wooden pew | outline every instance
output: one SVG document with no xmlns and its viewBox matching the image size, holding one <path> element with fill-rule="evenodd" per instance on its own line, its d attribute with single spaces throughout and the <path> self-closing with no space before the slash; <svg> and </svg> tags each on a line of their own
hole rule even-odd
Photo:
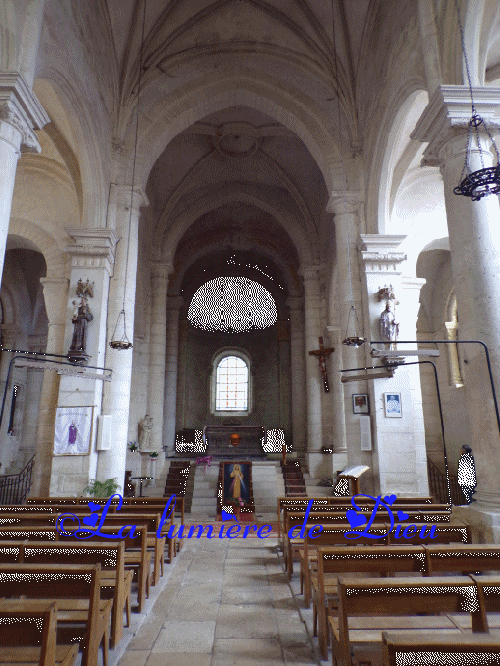
<svg viewBox="0 0 500 666">
<path fill-rule="evenodd" d="M 0 603 L 0 663 L 4 666 L 73 666 L 78 653 L 78 644 L 66 645 L 57 645 L 56 640 L 57 612 L 57 602 L 16 601 L 2 599 Z"/>
<path fill-rule="evenodd" d="M 357 573 L 386 576 L 395 573 L 419 573 L 423 575 L 427 574 L 424 548 L 420 546 L 404 546 L 368 545 L 354 548 L 336 547 L 319 547 L 317 558 L 317 573 L 312 579 L 314 614 L 314 635 L 316 635 L 316 622 L 320 649 L 323 659 L 327 658 L 328 633 L 327 628 L 327 613 L 328 603 L 337 593 L 339 575 Z"/>
<path fill-rule="evenodd" d="M 282 526 L 284 524 L 281 517 L 282 511 L 285 507 L 289 507 L 295 511 L 305 508 L 310 500 L 313 500 L 313 508 L 330 507 L 334 507 L 338 510 L 346 510 L 352 507 L 351 501 L 353 496 L 339 497 L 328 496 L 312 497 L 284 497 L 282 496 L 277 498 L 277 521 L 278 545 L 281 546 Z M 420 497 L 398 497 L 392 506 L 407 505 L 421 506 L 427 509 L 426 505 L 432 504 L 432 510 L 445 511 L 449 511 L 450 507 L 446 504 L 433 505 L 432 500 L 429 496 L 424 496 Z M 368 506 L 369 500 L 364 498 L 359 498 L 357 501 L 358 505 L 363 505 Z"/>
<path fill-rule="evenodd" d="M 298 555 L 300 550 L 303 546 L 303 540 L 296 537 L 291 541 L 288 536 L 290 529 L 303 524 L 306 512 L 291 512 L 285 508 L 284 515 L 283 550 L 284 554 L 285 567 L 290 580 L 293 573 L 293 558 Z M 402 532 L 405 527 L 413 524 L 418 527 L 416 537 L 412 543 L 421 543 L 418 536 L 424 524 L 440 526 L 449 522 L 449 512 L 428 512 L 418 511 L 413 513 L 406 507 L 405 512 L 409 517 L 402 524 Z M 310 512 L 307 518 L 308 524 L 317 524 L 324 525 L 336 523 L 346 523 L 346 512 L 326 511 Z M 402 542 L 408 543 L 406 538 L 398 539 L 393 535 L 392 540 L 400 546 Z M 383 513 L 377 522 L 382 523 L 384 519 Z M 346 531 L 353 529 L 348 525 Z M 359 513 L 366 513 L 362 509 Z M 299 533 L 298 529 L 293 533 Z M 466 527 L 461 523 L 462 528 Z"/>
<path fill-rule="evenodd" d="M 417 655 L 431 653 L 430 658 L 434 660 L 424 663 L 447 664 L 451 663 L 446 657 L 456 655 L 454 663 L 464 665 L 478 663 L 491 665 L 500 663 L 500 639 L 498 635 L 485 634 L 439 635 L 422 632 L 414 633 L 400 633 L 383 631 L 382 634 L 383 666 L 396 666 L 403 663 L 408 664 L 422 663 Z"/>
<path fill-rule="evenodd" d="M 68 542 L 49 543 L 43 542 L 23 542 L 21 546 L 18 561 L 25 564 L 101 564 L 101 598 L 107 589 L 113 601 L 113 606 L 111 618 L 111 648 L 116 647 L 123 635 L 123 612 L 125 611 L 127 620 L 126 627 L 130 626 L 131 593 L 132 571 L 125 571 L 124 562 L 125 549 L 123 542 L 97 542 L 89 543 L 75 539 L 76 543 Z"/>
<path fill-rule="evenodd" d="M 142 612 L 145 599 L 149 594 L 149 581 L 152 553 L 148 551 L 148 541 L 147 526 L 138 526 L 135 532 L 136 536 L 134 539 L 127 538 L 121 539 L 117 537 L 117 541 L 123 541 L 125 549 L 125 567 L 137 571 L 138 591 L 138 612 Z M 94 535 L 89 528 L 89 538 L 82 540 L 75 538 L 72 533 L 61 534 L 57 531 L 55 526 L 43 526 L 35 527 L 14 525 L 7 527 L 0 527 L 0 542 L 10 540 L 37 540 L 68 541 L 74 543 L 87 543 L 91 540 L 103 542 L 102 536 Z M 109 534 L 117 534 L 118 529 L 116 525 L 112 527 L 102 527 L 100 531 Z M 74 529 L 78 526 L 73 524 L 70 528 Z"/>
<path fill-rule="evenodd" d="M 150 574 L 152 553 L 147 548 L 148 537 L 146 525 L 137 525 L 134 533 L 134 537 L 130 537 L 128 529 L 123 537 L 116 537 L 117 541 L 122 542 L 125 548 L 124 559 L 124 565 L 125 569 L 132 569 L 137 573 L 138 597 L 138 612 L 141 613 L 146 599 L 149 595 L 149 578 Z M 59 533 L 58 540 L 62 542 L 80 543 L 102 542 L 102 538 L 90 529 L 88 531 L 89 537 L 82 540 L 75 537 L 71 534 Z M 117 534 L 116 526 L 114 527 L 102 527 L 100 531 L 106 534 Z M 113 543 L 113 539 L 105 542 L 108 543 Z"/>
<path fill-rule="evenodd" d="M 385 630 L 409 629 L 418 631 L 437 630 L 441 633 L 455 633 L 460 635 L 461 631 L 450 618 L 439 614 L 463 612 L 467 608 L 471 616 L 472 627 L 475 632 L 485 632 L 487 628 L 482 621 L 476 585 L 470 577 L 399 578 L 382 579 L 372 578 L 360 579 L 341 576 L 338 580 L 338 592 L 339 600 L 338 617 L 329 616 L 328 620 L 332 638 L 332 664 L 338 661 L 341 666 L 351 666 L 351 655 L 354 644 L 366 645 L 381 642 L 381 632 Z M 434 615 L 417 616 L 416 613 L 429 613 L 430 609 Z M 366 616 L 370 612 L 374 617 Z"/>
<path fill-rule="evenodd" d="M 478 544 L 466 544 L 458 546 L 440 545 L 425 545 L 426 567 L 430 575 L 438 575 L 445 572 L 459 572 L 463 575 L 467 573 L 494 571 L 500 573 L 500 545 Z"/>
<path fill-rule="evenodd" d="M 431 538 L 429 529 L 425 530 L 425 535 L 423 539 L 420 535 L 420 529 L 416 534 L 402 539 L 395 536 L 394 529 L 389 535 L 389 545 L 399 545 L 403 542 L 409 545 L 418 545 L 439 543 L 440 544 L 455 543 L 468 544 L 471 540 L 470 527 L 458 521 L 451 523 L 436 523 L 434 532 L 435 538 Z M 405 522 L 410 524 L 410 520 Z"/>
<path fill-rule="evenodd" d="M 28 598 L 54 600 L 58 601 L 57 624 L 57 631 L 71 638 L 70 642 L 80 642 L 83 652 L 82 666 L 97 666 L 98 647 L 102 645 L 104 666 L 108 666 L 109 627 L 112 605 L 110 600 L 100 601 L 100 585 L 101 569 L 100 565 L 48 565 L 2 564 L 0 568 L 1 592 L 5 598 L 24 596 Z M 85 632 L 84 640 L 79 641 L 83 628 Z"/>
</svg>

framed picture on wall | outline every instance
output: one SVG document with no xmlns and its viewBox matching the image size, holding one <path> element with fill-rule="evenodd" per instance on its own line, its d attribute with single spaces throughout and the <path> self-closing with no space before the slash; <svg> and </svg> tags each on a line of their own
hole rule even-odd
<svg viewBox="0 0 500 666">
<path fill-rule="evenodd" d="M 369 400 L 367 394 L 352 394 L 353 406 L 353 414 L 370 414 L 369 405 Z"/>
<path fill-rule="evenodd" d="M 93 418 L 93 406 L 81 406 L 77 407 L 58 407 L 56 411 L 54 443 L 54 455 L 60 456 L 65 455 L 88 455 L 90 452 L 90 446 Z"/>
<path fill-rule="evenodd" d="M 384 393 L 384 402 L 385 418 L 397 418 L 402 417 L 402 408 L 401 393 Z"/>
</svg>

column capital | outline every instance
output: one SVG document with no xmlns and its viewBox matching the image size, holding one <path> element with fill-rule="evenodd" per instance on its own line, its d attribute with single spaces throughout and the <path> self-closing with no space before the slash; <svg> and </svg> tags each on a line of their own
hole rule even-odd
<svg viewBox="0 0 500 666">
<path fill-rule="evenodd" d="M 472 114 L 470 91 L 467 86 L 447 85 L 441 85 L 434 93 L 418 122 L 410 138 L 423 142 L 428 142 L 428 145 L 424 151 L 422 163 L 428 166 L 440 166 L 448 159 L 443 150 L 448 143 L 460 137 L 466 138 L 468 124 Z M 475 110 L 487 121 L 495 122 L 495 114 L 500 103 L 500 88 L 496 87 L 478 86 L 472 88 Z"/>
<path fill-rule="evenodd" d="M 366 272 L 386 272 L 391 273 L 398 272 L 398 265 L 407 259 L 407 254 L 395 251 L 407 236 L 399 235 L 365 234 L 360 234 L 360 249 Z"/>
<path fill-rule="evenodd" d="M 166 281 L 174 269 L 172 263 L 168 262 L 151 262 L 151 279 L 162 279 Z"/>
<path fill-rule="evenodd" d="M 291 296 L 293 297 L 288 297 L 285 302 L 285 304 L 289 307 L 290 311 L 298 311 L 303 310 L 304 306 L 304 298 L 300 296 Z"/>
<path fill-rule="evenodd" d="M 74 244 L 66 247 L 66 251 L 71 257 L 71 268 L 84 268 L 101 269 L 106 270 L 111 276 L 112 268 L 114 263 L 116 247 L 118 237 L 113 230 L 96 228 L 86 229 L 77 228 L 79 229 L 66 229 L 67 233 L 73 239 Z"/>
<path fill-rule="evenodd" d="M 330 197 L 326 209 L 328 213 L 332 213 L 336 216 L 346 214 L 353 214 L 357 212 L 359 208 L 364 202 L 364 198 L 362 192 L 358 191 L 335 191 L 330 193 Z"/>
<path fill-rule="evenodd" d="M 304 278 L 304 281 L 315 280 L 319 280 L 319 273 L 323 265 L 317 264 L 315 265 L 307 265 L 301 266 L 297 272 Z"/>
<path fill-rule="evenodd" d="M 125 210 L 129 210 L 131 203 L 133 209 L 137 211 L 142 207 L 149 206 L 149 200 L 144 190 L 136 185 L 133 189 L 131 185 L 122 185 L 116 187 L 115 191 L 116 195 L 116 204 L 125 208 Z"/>
<path fill-rule="evenodd" d="M 42 286 L 49 325 L 65 324 L 65 319 L 67 308 L 67 297 L 69 284 L 69 280 L 65 278 L 57 278 L 43 277 L 39 279 Z"/>
<path fill-rule="evenodd" d="M 12 72 L 0 72 L 0 125 L 6 124 L 21 136 L 21 149 L 30 152 L 40 152 L 41 148 L 33 129 L 40 129 L 50 122 L 50 119 L 22 76 L 18 73 Z"/>
<path fill-rule="evenodd" d="M 172 310 L 180 310 L 180 309 L 184 303 L 184 299 L 182 296 L 178 295 L 174 295 L 172 296 L 168 296 L 167 299 L 167 309 Z"/>
</svg>

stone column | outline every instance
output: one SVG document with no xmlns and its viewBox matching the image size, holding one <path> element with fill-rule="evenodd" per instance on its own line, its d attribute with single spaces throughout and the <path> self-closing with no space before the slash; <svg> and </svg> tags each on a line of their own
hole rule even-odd
<svg viewBox="0 0 500 666">
<path fill-rule="evenodd" d="M 443 176 L 445 201 L 461 338 L 465 340 L 481 340 L 488 346 L 497 395 L 500 389 L 500 282 L 500 213 L 498 196 L 490 195 L 476 201 L 452 193 L 460 179 L 465 160 L 467 141 L 466 125 L 471 114 L 469 89 L 461 86 L 441 86 L 436 92 L 416 127 L 414 138 L 429 142 L 424 154 L 424 162 L 428 165 L 439 165 Z M 500 542 L 500 490 L 498 482 L 500 475 L 500 438 L 483 349 L 478 345 L 461 346 L 465 389 L 469 408 L 468 416 L 472 435 L 471 445 L 475 461 L 477 480 L 477 504 L 457 511 L 467 514 L 467 522 L 474 522 L 477 540 Z M 500 88 L 473 88 L 476 111 L 487 121 L 492 122 L 500 102 Z M 492 156 L 485 147 L 486 141 L 482 143 L 482 159 L 473 137 L 470 155 L 471 169 L 476 170 L 491 166 L 493 162 Z"/>
<path fill-rule="evenodd" d="M 399 367 L 392 378 L 378 378 L 369 382 L 371 409 L 372 443 L 372 463 L 375 474 L 375 493 L 393 494 L 404 496 L 428 495 L 427 475 L 419 374 L 412 368 Z M 400 303 L 395 310 L 396 319 L 400 324 L 400 339 L 415 340 L 418 309 L 418 293 L 424 281 L 416 279 L 402 279 L 401 267 L 407 256 L 396 251 L 405 237 L 401 236 L 369 234 L 361 236 L 367 296 L 368 319 L 371 324 L 368 334 L 368 341 L 380 339 L 380 316 L 385 307 L 385 301 L 380 301 L 378 295 L 379 289 L 392 284 L 397 299 Z M 384 406 L 384 393 L 401 393 L 402 418 L 390 418 L 386 416 Z M 375 361 L 369 365 L 379 365 Z"/>
<path fill-rule="evenodd" d="M 88 325 L 87 331 L 86 350 L 89 365 L 103 367 L 106 353 L 106 335 L 108 300 L 110 276 L 112 272 L 117 242 L 117 237 L 112 230 L 95 228 L 89 229 L 67 229 L 68 235 L 75 241 L 65 249 L 71 259 L 70 270 L 70 287 L 66 302 L 65 321 L 64 353 L 68 353 L 72 340 L 74 329 L 72 318 L 74 307 L 73 301 L 80 300 L 77 295 L 78 283 L 86 284 L 87 280 L 93 286 L 92 295 L 86 295 L 93 319 Z M 84 379 L 80 377 L 64 375 L 60 378 L 57 405 L 61 407 L 94 407 L 89 454 L 76 456 L 55 456 L 52 462 L 50 492 L 51 496 L 63 496 L 81 493 L 83 489 L 95 475 L 98 455 L 96 448 L 97 430 L 97 417 L 101 412 L 103 381 L 96 379 Z"/>
<path fill-rule="evenodd" d="M 291 385 L 292 419 L 293 450 L 302 453 L 306 451 L 306 430 L 307 426 L 306 397 L 304 330 L 303 297 L 289 297 L 286 302 L 290 310 L 291 363 Z"/>
<path fill-rule="evenodd" d="M 287 444 L 289 444 L 291 407 L 290 374 L 290 337 L 288 321 L 284 320 L 278 320 L 276 324 L 278 348 L 278 396 L 277 427 L 283 429 L 286 437 Z"/>
<path fill-rule="evenodd" d="M 175 443 L 177 400 L 177 382 L 178 360 L 179 338 L 179 311 L 183 304 L 183 298 L 180 296 L 169 296 L 166 303 L 167 311 L 167 332 L 165 362 L 165 375 L 164 434 L 163 445 L 168 456 L 175 454 Z"/>
<path fill-rule="evenodd" d="M 17 164 L 21 151 L 40 152 L 41 149 L 33 129 L 39 129 L 49 122 L 49 118 L 21 75 L 17 73 L 3 72 L 0 76 L 0 277 L 3 273 L 6 241 L 8 231 Z"/>
<path fill-rule="evenodd" d="M 327 475 L 328 469 L 323 469 L 326 464 L 322 450 L 323 438 L 322 427 L 322 399 L 323 383 L 317 357 L 309 354 L 309 351 L 318 349 L 318 340 L 321 335 L 320 308 L 321 307 L 319 277 L 319 265 L 301 267 L 299 272 L 304 279 L 305 350 L 306 389 L 307 401 L 307 457 L 309 472 L 313 478 L 320 478 Z"/>
<path fill-rule="evenodd" d="M 335 355 L 339 358 L 338 369 L 363 367 L 365 363 L 365 347 L 357 348 L 340 344 L 347 335 L 364 337 L 363 314 L 358 247 L 359 225 L 359 207 L 362 202 L 361 194 L 356 192 L 333 192 L 329 201 L 327 211 L 334 214 L 339 305 L 340 315 L 340 343 L 336 347 Z M 345 428 L 345 444 L 340 450 L 347 448 L 347 462 L 348 466 L 363 465 L 371 466 L 371 452 L 361 451 L 361 433 L 359 416 L 353 413 L 353 394 L 367 394 L 367 385 L 365 381 L 341 384 L 339 372 L 333 381 L 340 383 L 339 393 L 343 394 L 344 423 L 337 423 L 337 428 L 341 433 Z M 363 478 L 363 488 L 367 488 L 368 477 Z M 354 303 L 355 313 L 351 309 Z"/>
<path fill-rule="evenodd" d="M 168 277 L 173 269 L 172 264 L 160 263 L 153 263 L 151 273 L 152 297 L 150 339 L 150 363 L 148 392 L 149 396 L 149 414 L 153 417 L 152 450 L 157 451 L 162 451 L 165 387 L 165 357 L 167 333 L 167 301 Z"/>
<path fill-rule="evenodd" d="M 58 399 L 59 383 L 60 377 L 55 371 L 44 371 L 38 420 L 36 451 L 33 474 L 33 481 L 30 496 L 48 496 L 52 469 L 55 420 L 55 415 Z M 69 280 L 65 278 L 41 278 L 48 321 L 48 328 L 46 352 L 60 355 L 64 354 L 64 337 L 67 311 Z"/>
<path fill-rule="evenodd" d="M 345 414 L 345 408 L 344 387 L 340 380 L 340 371 L 343 367 L 342 348 L 342 342 L 345 332 L 341 328 L 333 326 L 326 326 L 330 343 L 329 346 L 335 347 L 335 352 L 330 355 L 327 365 L 329 376 L 329 383 L 332 401 L 333 417 L 332 447 L 333 455 L 333 472 L 343 469 L 347 466 L 347 456 Z"/>
<path fill-rule="evenodd" d="M 134 338 L 134 322 L 138 251 L 138 225 L 141 206 L 149 205 L 144 193 L 127 186 L 116 189 L 116 218 L 115 229 L 121 240 L 117 245 L 113 279 L 110 284 L 108 307 L 108 322 L 105 366 L 113 371 L 112 381 L 104 386 L 102 413 L 112 416 L 112 450 L 99 452 L 97 468 L 97 478 L 102 481 L 108 478 L 118 478 L 119 485 L 123 488 L 127 447 L 132 366 L 132 350 L 116 350 L 108 346 L 114 333 L 119 314 L 123 307 L 125 311 L 127 336 L 131 342 Z M 121 332 L 117 331 L 116 335 L 121 336 Z"/>
</svg>

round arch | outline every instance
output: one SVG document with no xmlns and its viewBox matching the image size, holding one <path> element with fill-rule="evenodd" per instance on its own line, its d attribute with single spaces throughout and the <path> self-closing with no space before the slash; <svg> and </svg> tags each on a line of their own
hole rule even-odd
<svg viewBox="0 0 500 666">
<path fill-rule="evenodd" d="M 198 201 L 195 201 L 174 220 L 168 232 L 158 230 L 154 245 L 160 248 L 160 255 L 164 262 L 174 255 L 179 242 L 186 231 L 201 215 L 211 212 L 226 204 L 238 202 L 251 204 L 272 215 L 280 224 L 292 240 L 299 256 L 301 264 L 313 264 L 318 253 L 309 236 L 298 220 L 276 202 L 269 202 L 262 198 L 262 194 L 258 187 L 245 186 L 244 188 L 236 185 L 230 188 L 225 187 L 222 192 L 214 192 Z"/>
<path fill-rule="evenodd" d="M 338 148 L 333 138 L 331 124 L 323 111 L 314 101 L 292 86 L 270 76 L 261 75 L 257 78 L 256 73 L 242 67 L 236 75 L 228 70 L 210 76 L 198 78 L 181 87 L 175 101 L 166 107 L 164 98 L 146 113 L 152 120 L 152 126 L 140 137 L 138 147 L 137 182 L 145 186 L 151 169 L 170 141 L 178 134 L 207 115 L 231 106 L 249 106 L 272 117 L 292 131 L 302 140 L 316 162 L 324 178 L 328 191 L 335 189 L 332 172 L 332 166 L 341 162 Z"/>
<path fill-rule="evenodd" d="M 21 220 L 17 218 L 11 218 L 8 233 L 30 241 L 43 256 L 45 260 L 47 268 L 47 277 L 60 278 L 65 277 L 65 267 L 67 255 L 59 249 L 60 238 L 47 232 L 33 223 L 26 220 Z"/>
</svg>

